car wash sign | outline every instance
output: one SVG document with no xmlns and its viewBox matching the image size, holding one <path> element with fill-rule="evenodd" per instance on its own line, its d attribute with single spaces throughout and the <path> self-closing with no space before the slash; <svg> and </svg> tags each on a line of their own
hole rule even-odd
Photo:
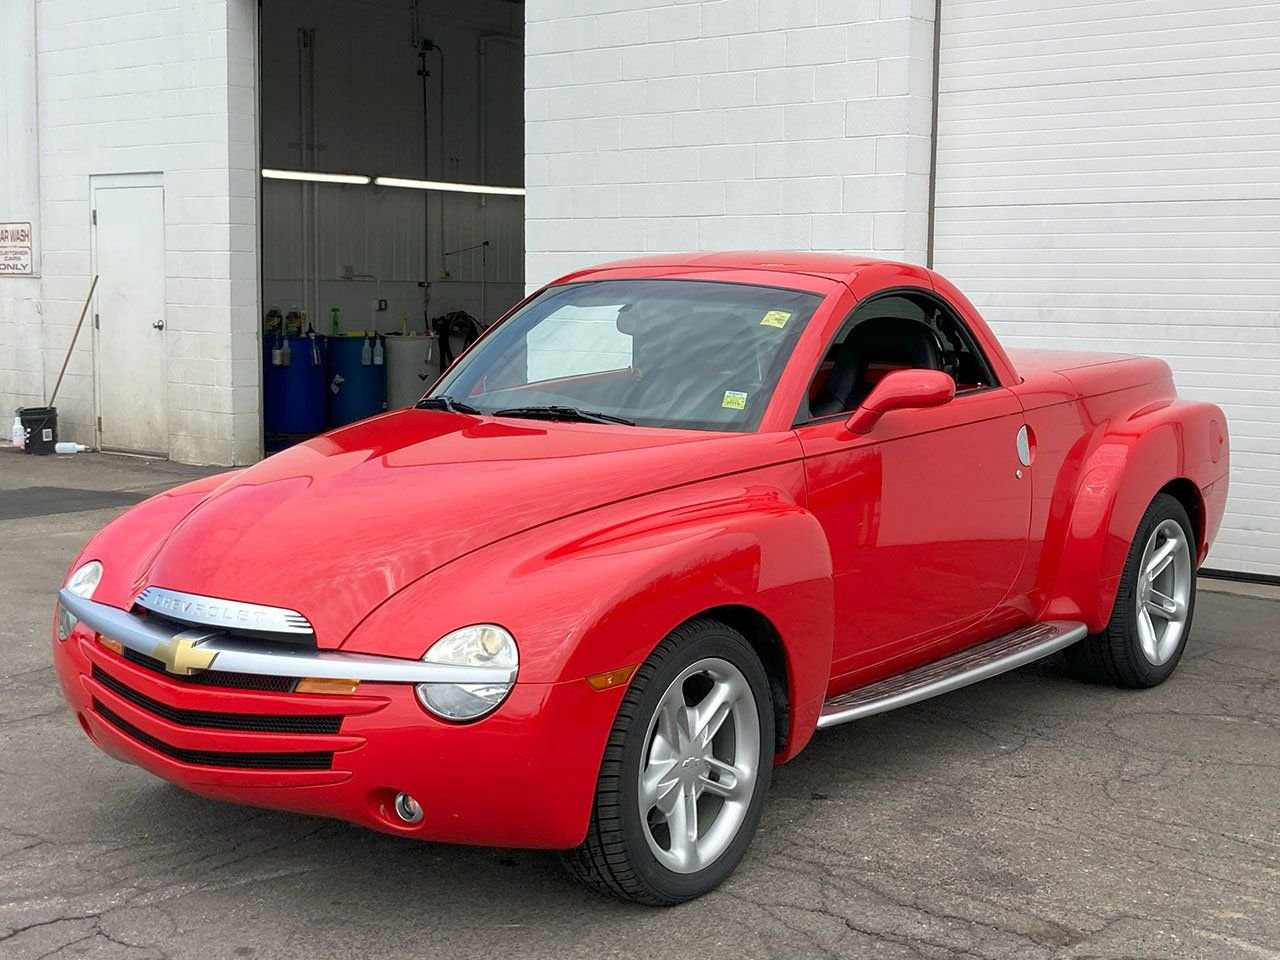
<svg viewBox="0 0 1280 960">
<path fill-rule="evenodd" d="M 0 278 L 7 276 L 28 277 L 33 276 L 33 237 L 31 222 L 0 222 Z"/>
</svg>

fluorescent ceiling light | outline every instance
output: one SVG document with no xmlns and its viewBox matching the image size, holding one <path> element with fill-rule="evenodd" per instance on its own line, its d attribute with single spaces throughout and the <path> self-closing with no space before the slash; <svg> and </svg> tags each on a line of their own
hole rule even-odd
<svg viewBox="0 0 1280 960">
<path fill-rule="evenodd" d="M 365 175 L 339 174 L 273 169 L 263 168 L 261 173 L 264 178 L 271 179 L 311 182 L 365 185 L 371 183 L 371 178 Z"/>
<path fill-rule="evenodd" d="M 399 178 L 398 177 L 375 177 L 373 183 L 378 186 L 395 187 L 434 191 L 492 195 L 525 196 L 525 189 L 521 187 L 508 187 Z"/>
</svg>

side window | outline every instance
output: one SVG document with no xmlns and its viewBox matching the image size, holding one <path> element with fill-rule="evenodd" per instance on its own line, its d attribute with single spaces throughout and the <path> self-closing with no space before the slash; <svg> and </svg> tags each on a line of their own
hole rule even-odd
<svg viewBox="0 0 1280 960">
<path fill-rule="evenodd" d="M 531 329 L 526 336 L 528 383 L 626 369 L 633 364 L 633 337 L 617 329 L 618 306 L 596 307 L 565 306 Z"/>
<path fill-rule="evenodd" d="M 952 311 L 936 301 L 931 301 L 931 310 L 926 321 L 936 333 L 943 352 L 944 370 L 956 380 L 958 394 L 995 386 L 995 380 L 985 359 L 969 331 Z"/>
<path fill-rule="evenodd" d="M 859 304 L 839 329 L 812 380 L 808 396 L 810 410 L 801 412 L 800 421 L 850 412 L 860 405 L 884 376 L 896 369 L 926 367 L 946 372 L 956 381 L 958 394 L 990 387 L 996 383 L 986 362 L 967 328 L 942 302 L 925 293 L 907 292 L 882 295 Z"/>
</svg>

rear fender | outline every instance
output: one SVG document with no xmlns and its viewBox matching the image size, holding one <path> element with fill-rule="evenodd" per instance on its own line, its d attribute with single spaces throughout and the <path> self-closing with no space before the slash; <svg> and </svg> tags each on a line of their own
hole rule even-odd
<svg viewBox="0 0 1280 960">
<path fill-rule="evenodd" d="M 1126 418 L 1100 424 L 1093 443 L 1083 442 L 1080 467 L 1073 484 L 1061 483 L 1055 491 L 1046 538 L 1046 554 L 1061 557 L 1042 618 L 1083 620 L 1093 633 L 1104 629 L 1112 614 L 1125 562 L 1142 516 L 1160 490 L 1175 480 L 1186 479 L 1195 487 L 1199 501 L 1197 560 L 1202 562 L 1221 519 L 1227 468 L 1223 414 L 1215 405 L 1182 401 L 1163 401 L 1135 411 Z M 1224 492 L 1220 498 L 1215 491 L 1220 483 Z"/>
<path fill-rule="evenodd" d="M 797 502 L 796 492 L 803 489 L 798 464 L 793 463 L 656 494 L 571 517 L 495 544 L 440 569 L 406 588 L 368 617 L 343 644 L 345 649 L 417 658 L 439 637 L 466 624 L 491 621 L 509 628 L 520 644 L 520 683 L 585 682 L 585 678 L 643 662 L 657 644 L 678 625 L 713 608 L 732 604 L 756 611 L 773 624 L 787 664 L 790 727 L 784 759 L 794 754 L 811 737 L 828 680 L 833 642 L 831 557 L 819 522 Z"/>
</svg>

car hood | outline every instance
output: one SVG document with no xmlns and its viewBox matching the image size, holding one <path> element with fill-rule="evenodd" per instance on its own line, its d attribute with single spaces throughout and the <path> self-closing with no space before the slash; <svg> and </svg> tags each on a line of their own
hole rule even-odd
<svg viewBox="0 0 1280 960">
<path fill-rule="evenodd" d="M 311 620 L 321 647 L 337 647 L 372 609 L 408 584 L 448 562 L 494 542 L 565 516 L 660 489 L 747 469 L 788 457 L 784 443 L 759 436 L 476 417 L 433 411 L 405 410 L 369 420 L 295 446 L 235 475 L 204 499 L 172 529 L 137 586 L 152 585 L 196 594 L 296 609 Z"/>
</svg>

